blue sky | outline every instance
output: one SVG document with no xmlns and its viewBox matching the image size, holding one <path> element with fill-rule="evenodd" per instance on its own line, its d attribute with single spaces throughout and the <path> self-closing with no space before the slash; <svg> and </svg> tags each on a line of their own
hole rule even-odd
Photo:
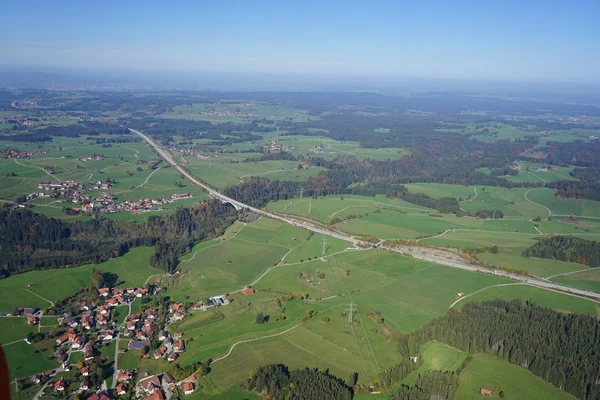
<svg viewBox="0 0 600 400">
<path fill-rule="evenodd" d="M 600 1 L 412 1 L 226 1 L 83 1 L 46 1 L 4 2 L 0 30 L 0 64 L 100 68 L 234 72 L 290 73 L 473 79 L 578 82 L 600 83 Z"/>
</svg>

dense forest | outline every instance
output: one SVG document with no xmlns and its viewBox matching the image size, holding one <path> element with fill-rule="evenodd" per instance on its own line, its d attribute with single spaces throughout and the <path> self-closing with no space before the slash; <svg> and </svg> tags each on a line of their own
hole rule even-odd
<svg viewBox="0 0 600 400">
<path fill-rule="evenodd" d="M 102 262 L 110 258 L 120 256 L 127 252 L 129 248 L 140 246 L 155 246 L 155 253 L 150 262 L 157 268 L 171 272 L 177 267 L 177 257 L 191 249 L 197 242 L 218 236 L 236 219 L 237 213 L 231 206 L 222 204 L 218 201 L 206 201 L 190 208 L 179 208 L 173 213 L 164 217 L 152 216 L 144 223 L 98 219 L 69 222 L 33 213 L 22 209 L 0 209 L 0 277 L 36 269 L 46 269 Z"/>
<path fill-rule="evenodd" d="M 551 259 L 555 259 L 563 261 L 578 263 L 592 267 L 600 267 L 600 242 L 571 236 L 555 236 L 538 240 L 537 243 L 523 251 L 523 256 L 528 257 L 533 257 Z"/>
<path fill-rule="evenodd" d="M 471 354 L 482 352 L 491 353 L 529 370 L 555 386 L 581 399 L 591 400 L 600 398 L 600 321 L 594 316 L 579 314 L 567 314 L 515 300 L 509 301 L 496 300 L 480 303 L 469 303 L 464 306 L 462 311 L 449 313 L 428 323 L 411 335 L 400 338 L 399 352 L 404 356 L 417 354 L 420 345 L 430 340 L 437 340 Z"/>
<path fill-rule="evenodd" d="M 337 400 L 349 400 L 353 398 L 353 390 L 342 380 L 332 375 L 327 371 L 321 371 L 307 368 L 290 371 L 284 364 L 274 364 L 260 367 L 255 369 L 252 374 L 242 385 L 246 390 L 254 391 L 272 400 L 320 400 L 324 399 Z"/>
<path fill-rule="evenodd" d="M 390 397 L 390 400 L 448 400 L 453 399 L 458 385 L 458 373 L 454 372 L 437 371 L 427 371 L 419 375 L 415 383 L 411 386 L 401 385 L 398 391 Z"/>
</svg>

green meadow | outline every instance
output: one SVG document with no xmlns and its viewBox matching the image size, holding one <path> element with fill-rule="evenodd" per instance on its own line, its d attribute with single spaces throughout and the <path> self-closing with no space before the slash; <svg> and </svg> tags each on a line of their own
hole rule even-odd
<svg viewBox="0 0 600 400">
<path fill-rule="evenodd" d="M 0 300 L 0 311 L 11 312 L 15 307 L 28 306 L 43 308 L 48 307 L 49 303 L 26 291 L 27 289 L 34 293 L 51 301 L 56 301 L 64 298 L 82 289 L 90 283 L 90 272 L 92 268 L 98 268 L 105 272 L 116 274 L 122 282 L 122 287 L 135 286 L 143 286 L 149 276 L 163 273 L 153 268 L 148 264 L 153 250 L 147 247 L 133 248 L 124 256 L 111 259 L 103 263 L 94 265 L 90 264 L 74 268 L 66 268 L 29 272 L 12 276 L 8 278 L 0 280 L 0 290 L 7 295 L 3 296 Z"/>
<path fill-rule="evenodd" d="M 496 299 L 502 299 L 507 300 L 520 299 L 524 301 L 530 300 L 540 306 L 554 309 L 565 312 L 574 312 L 592 315 L 597 315 L 600 310 L 599 304 L 593 301 L 560 293 L 525 285 L 512 285 L 508 286 L 491 287 L 466 298 L 458 303 L 455 308 L 462 309 L 465 303 L 476 301 L 484 301 Z"/>
<path fill-rule="evenodd" d="M 488 354 L 476 354 L 473 359 L 460 375 L 460 381 L 456 395 L 456 399 L 481 399 L 480 388 L 484 387 L 493 390 L 493 396 L 488 398 L 499 398 L 499 389 L 503 391 L 506 399 L 528 400 L 533 399 L 546 399 L 567 400 L 576 398 L 553 386 L 531 372 L 527 370 L 511 364 L 504 360 Z"/>
</svg>

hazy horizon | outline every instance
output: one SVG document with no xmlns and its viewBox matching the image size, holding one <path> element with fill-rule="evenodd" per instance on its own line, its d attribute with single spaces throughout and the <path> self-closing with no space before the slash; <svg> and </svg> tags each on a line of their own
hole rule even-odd
<svg viewBox="0 0 600 400">
<path fill-rule="evenodd" d="M 105 70 L 138 70 L 149 74 L 169 70 L 174 73 L 291 74 L 352 78 L 369 77 L 376 79 L 422 79 L 600 84 L 600 29 L 597 23 L 600 7 L 596 1 L 582 1 L 574 5 L 568 2 L 509 2 L 496 3 L 467 1 L 458 4 L 435 1 L 406 4 L 394 2 L 304 2 L 300 5 L 285 5 L 275 2 L 232 2 L 215 4 L 179 3 L 169 6 L 146 2 L 104 2 L 100 5 L 84 3 L 34 1 L 29 8 L 11 2 L 4 6 L 5 23 L 0 26 L 0 64 L 16 66 L 27 65 L 40 69 L 67 68 Z"/>
</svg>

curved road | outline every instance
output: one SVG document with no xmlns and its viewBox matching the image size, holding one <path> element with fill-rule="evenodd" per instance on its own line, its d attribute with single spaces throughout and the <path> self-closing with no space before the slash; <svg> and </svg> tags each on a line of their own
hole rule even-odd
<svg viewBox="0 0 600 400">
<path fill-rule="evenodd" d="M 287 216 L 283 216 L 272 212 L 259 209 L 248 205 L 227 196 L 215 190 L 196 179 L 174 161 L 167 152 L 166 152 L 149 137 L 136 130 L 129 128 L 130 131 L 137 134 L 149 144 L 162 157 L 185 177 L 193 183 L 201 187 L 211 196 L 233 205 L 237 208 L 246 209 L 271 218 L 321 234 L 353 243 L 355 245 L 364 244 L 363 242 L 352 236 L 338 232 L 333 232 L 322 227 L 316 223 L 309 223 L 304 219 L 299 219 Z M 421 255 L 410 249 L 410 247 L 398 247 L 394 248 L 381 245 L 381 241 L 375 246 L 382 249 L 395 252 L 402 254 L 408 254 L 413 257 L 419 259 L 441 265 L 465 270 L 499 276 L 525 283 L 543 289 L 565 292 L 600 300 L 600 293 L 570 287 L 541 280 L 509 273 L 501 270 L 492 270 L 468 264 L 460 263 L 439 257 Z M 528 199 L 527 200 L 535 204 L 538 204 Z"/>
</svg>

